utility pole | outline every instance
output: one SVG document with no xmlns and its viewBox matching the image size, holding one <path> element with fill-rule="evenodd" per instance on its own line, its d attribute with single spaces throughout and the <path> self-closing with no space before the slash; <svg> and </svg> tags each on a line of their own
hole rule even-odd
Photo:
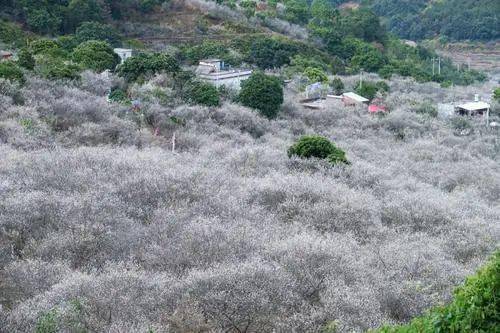
<svg viewBox="0 0 500 333">
<path fill-rule="evenodd" d="M 361 69 L 360 72 L 360 82 L 359 86 L 361 90 L 362 89 L 363 79 L 363 69 Z"/>
<path fill-rule="evenodd" d="M 431 59 L 432 63 L 432 74 L 434 77 L 435 73 L 435 59 L 434 57 Z"/>
<path fill-rule="evenodd" d="M 176 143 L 176 134 L 174 131 L 172 138 L 172 152 L 175 153 Z"/>
<path fill-rule="evenodd" d="M 438 68 L 438 74 L 441 75 L 441 59 L 442 58 L 438 57 L 438 65 L 439 63 Z"/>
</svg>

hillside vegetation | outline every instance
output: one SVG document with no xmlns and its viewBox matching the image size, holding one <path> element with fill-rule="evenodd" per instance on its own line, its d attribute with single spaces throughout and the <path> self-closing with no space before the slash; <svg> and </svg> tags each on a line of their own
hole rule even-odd
<svg viewBox="0 0 500 333">
<path fill-rule="evenodd" d="M 438 104 L 473 99 L 475 94 L 494 98 L 489 121 L 500 123 L 500 93 L 496 82 L 486 81 L 483 73 L 456 68 L 449 60 L 442 60 L 442 72 L 432 73 L 433 50 L 408 45 L 387 33 L 378 16 L 366 8 L 339 10 L 327 0 L 316 0 L 291 10 L 293 2 L 211 1 L 195 0 L 177 1 L 135 0 L 1 1 L 0 46 L 14 52 L 14 57 L 0 61 L 0 333 L 110 332 L 153 333 L 221 332 L 242 333 L 300 332 L 347 333 L 380 329 L 384 332 L 412 332 L 421 328 L 489 331 L 497 326 L 498 254 L 481 270 L 500 242 L 500 132 L 481 117 L 438 117 Z M 254 73 L 236 89 L 215 86 L 198 78 L 194 69 L 200 58 L 220 57 L 229 67 L 251 68 Z M 325 108 L 307 110 L 300 101 L 306 87 L 319 82 L 325 93 L 357 92 L 379 101 L 391 112 L 369 115 L 366 105 L 346 106 L 334 97 L 324 100 Z M 135 55 L 121 62 L 113 47 L 134 47 Z M 470 279 L 453 297 L 453 290 L 479 269 L 478 276 Z"/>
<path fill-rule="evenodd" d="M 453 40 L 479 40 L 488 41 L 500 38 L 500 19 L 498 15 L 500 11 L 500 2 L 495 0 L 446 0 L 442 1 L 416 0 L 405 1 L 397 0 L 366 0 L 365 3 L 379 15 L 384 17 L 390 30 L 403 38 L 416 39 L 443 37 Z"/>
<path fill-rule="evenodd" d="M 309 9 L 311 4 L 322 2 L 330 4 L 338 8 L 348 9 L 357 8 L 368 8 L 381 17 L 390 31 L 403 38 L 416 40 L 439 37 L 452 40 L 477 40 L 488 41 L 500 38 L 500 20 L 497 14 L 500 10 L 500 2 L 493 0 L 481 0 L 477 1 L 463 0 L 445 0 L 441 1 L 421 0 L 362 0 L 358 1 L 342 0 L 326 0 L 322 1 L 312 0 L 237 1 L 232 0 L 221 0 L 215 2 L 224 3 L 234 7 L 238 2 L 247 12 L 254 10 L 259 4 L 266 3 L 271 7 L 277 2 L 278 6 L 277 17 L 299 24 L 307 23 L 308 19 L 313 15 Z M 377 34 L 376 30 L 371 33 Z"/>
<path fill-rule="evenodd" d="M 434 81 L 447 86 L 454 84 L 466 85 L 486 78 L 483 74 L 473 70 L 458 69 L 451 61 L 443 59 L 440 72 L 433 69 L 432 58 L 437 58 L 437 54 L 428 48 L 409 46 L 388 34 L 377 16 L 367 8 L 338 10 L 328 0 L 316 0 L 300 5 L 294 2 L 269 2 L 262 6 L 255 2 L 213 1 L 193 0 L 185 1 L 133 1 L 127 4 L 113 1 L 73 0 L 65 5 L 51 1 L 44 4 L 14 2 L 3 10 L 3 16 L 21 23 L 35 33 L 53 37 L 61 35 L 56 41 L 62 50 L 58 55 L 70 54 L 79 43 L 93 39 L 103 40 L 114 46 L 126 45 L 140 48 L 171 49 L 175 45 L 180 60 L 193 64 L 203 57 L 221 57 L 230 65 L 237 66 L 243 63 L 265 69 L 274 69 L 288 66 L 287 77 L 302 73 L 310 67 L 334 74 L 353 74 L 361 71 L 378 72 L 383 78 L 390 78 L 394 74 L 413 77 L 421 82 Z M 37 39 L 35 35 L 24 36 L 17 26 L 4 22 L 0 26 L 0 41 L 15 47 L 26 45 L 26 39 Z M 191 19 L 176 21 L 176 16 L 186 17 Z"/>
<path fill-rule="evenodd" d="M 410 80 L 392 79 L 388 99 L 392 112 L 385 117 L 370 116 L 365 109 L 346 109 L 340 104 L 312 112 L 302 108 L 288 91 L 281 111 L 272 121 L 249 109 L 226 101 L 219 107 L 188 106 L 168 96 L 174 84 L 170 73 L 161 74 L 131 88 L 131 97 L 144 101 L 139 112 L 123 103 L 107 103 L 105 94 L 122 79 L 84 72 L 78 82 L 55 82 L 28 75 L 23 86 L 1 80 L 0 127 L 0 193 L 1 295 L 0 332 L 39 332 L 80 331 L 141 332 L 243 331 L 252 332 L 333 330 L 343 332 L 368 330 L 389 322 L 405 322 L 432 306 L 449 300 L 452 289 L 486 260 L 500 240 L 500 187 L 498 134 L 464 118 L 451 122 L 435 119 L 431 107 L 424 105 L 451 98 L 451 92 L 434 84 L 418 84 Z M 305 135 L 319 135 L 333 142 L 350 164 L 332 164 L 330 160 L 287 155 L 291 146 Z M 352 89 L 358 80 L 342 76 L 347 89 Z M 453 92 L 469 96 L 481 87 Z M 172 153 L 173 133 L 177 145 Z"/>
<path fill-rule="evenodd" d="M 393 327 L 387 326 L 377 332 L 383 333 L 408 333 L 431 332 L 500 332 L 500 252 L 497 251 L 490 260 L 486 266 L 473 276 L 468 278 L 465 284 L 455 291 L 453 301 L 448 305 L 434 309 L 424 316 L 413 320 L 410 325 Z"/>
</svg>

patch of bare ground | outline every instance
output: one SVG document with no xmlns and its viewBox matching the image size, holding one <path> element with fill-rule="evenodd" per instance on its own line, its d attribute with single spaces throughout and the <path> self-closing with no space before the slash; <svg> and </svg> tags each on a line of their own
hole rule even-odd
<svg viewBox="0 0 500 333">
<path fill-rule="evenodd" d="M 437 48 L 438 53 L 444 56 L 449 57 L 455 62 L 465 66 L 469 66 L 473 69 L 491 72 L 500 72 L 500 43 L 497 42 L 493 43 L 482 44 L 460 43 L 452 43 Z"/>
</svg>

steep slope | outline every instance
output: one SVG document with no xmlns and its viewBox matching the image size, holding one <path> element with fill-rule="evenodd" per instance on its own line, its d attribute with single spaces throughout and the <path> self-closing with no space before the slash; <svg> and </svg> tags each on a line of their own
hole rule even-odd
<svg viewBox="0 0 500 333">
<path fill-rule="evenodd" d="M 389 28 L 393 32 L 404 38 L 414 39 L 433 38 L 439 36 L 444 36 L 456 40 L 491 40 L 500 38 L 500 19 L 497 15 L 500 11 L 500 2 L 495 0 L 479 0 L 475 1 L 463 0 L 447 0 L 441 1 L 419 0 L 368 0 L 364 2 L 379 15 L 384 17 Z"/>
</svg>

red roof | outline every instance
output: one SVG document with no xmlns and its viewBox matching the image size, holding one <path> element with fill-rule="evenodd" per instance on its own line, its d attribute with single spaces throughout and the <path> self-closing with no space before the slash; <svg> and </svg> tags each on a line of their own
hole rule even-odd
<svg viewBox="0 0 500 333">
<path fill-rule="evenodd" d="M 388 109 L 384 106 L 375 104 L 370 104 L 368 108 L 368 111 L 371 113 L 386 112 L 387 110 Z"/>
</svg>

